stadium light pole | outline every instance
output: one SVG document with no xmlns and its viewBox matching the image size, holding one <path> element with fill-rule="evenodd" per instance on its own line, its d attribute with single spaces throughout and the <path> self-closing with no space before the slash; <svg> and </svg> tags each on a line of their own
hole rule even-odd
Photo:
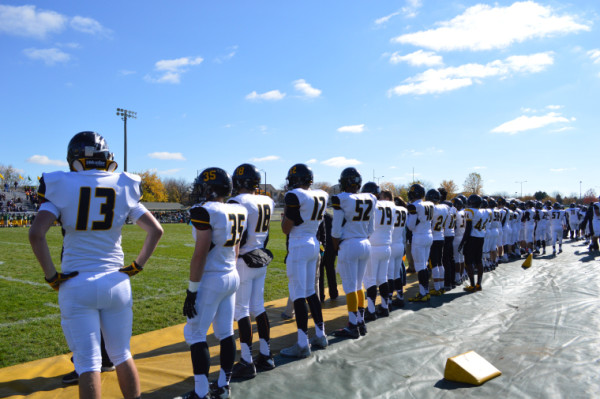
<svg viewBox="0 0 600 399">
<path fill-rule="evenodd" d="M 517 181 L 514 183 L 517 183 L 521 185 L 521 199 L 523 196 L 522 187 L 523 183 L 525 183 L 528 181 Z"/>
<path fill-rule="evenodd" d="M 264 172 L 265 176 L 264 185 L 264 195 L 266 195 L 267 191 L 267 174 L 266 170 L 262 169 L 259 170 L 263 172 Z"/>
<path fill-rule="evenodd" d="M 132 118 L 137 120 L 137 112 L 132 111 L 120 108 L 117 108 L 116 111 L 117 116 L 120 116 L 124 123 L 124 171 L 127 172 L 127 119 Z"/>
<path fill-rule="evenodd" d="M 376 177 L 377 181 L 378 186 L 380 183 L 380 179 L 386 176 L 378 176 L 380 177 Z"/>
</svg>

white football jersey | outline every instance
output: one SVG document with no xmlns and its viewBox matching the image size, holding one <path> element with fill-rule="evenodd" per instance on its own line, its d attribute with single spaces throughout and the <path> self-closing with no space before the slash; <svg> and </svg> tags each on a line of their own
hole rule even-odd
<svg viewBox="0 0 600 399">
<path fill-rule="evenodd" d="M 240 242 L 247 225 L 247 220 L 248 214 L 245 207 L 237 204 L 212 201 L 208 201 L 201 204 L 194 205 L 190 210 L 191 222 L 194 227 L 200 230 L 210 228 L 212 231 L 212 244 L 207 256 L 204 273 L 228 273 L 236 268 L 236 257 L 235 248 Z"/>
<path fill-rule="evenodd" d="M 323 215 L 326 209 L 328 199 L 328 195 L 325 191 L 317 189 L 308 189 L 296 188 L 287 192 L 285 198 L 285 202 L 286 208 L 299 208 L 300 219 L 293 221 L 296 223 L 289 234 L 289 239 L 300 238 L 307 238 L 316 237 L 319 225 L 323 219 Z"/>
<path fill-rule="evenodd" d="M 502 229 L 506 224 L 506 222 L 508 218 L 508 209 L 504 208 L 498 208 L 498 209 L 500 213 L 500 224 L 499 229 Z"/>
<path fill-rule="evenodd" d="M 457 211 L 455 210 L 457 209 L 452 206 L 447 206 L 448 210 L 448 214 L 444 223 L 444 236 L 447 237 L 451 237 L 455 236 L 456 221 L 456 217 Z"/>
<path fill-rule="evenodd" d="M 407 218 L 408 213 L 406 208 L 401 206 L 395 206 L 394 211 L 394 227 L 392 235 L 392 243 L 400 243 L 404 244 L 405 240 L 405 230 Z"/>
<path fill-rule="evenodd" d="M 120 269 L 124 264 L 124 256 L 121 245 L 121 230 L 128 216 L 135 221 L 148 210 L 139 202 L 142 196 L 139 176 L 127 173 L 117 173 L 98 170 L 87 170 L 79 172 L 60 172 L 44 173 L 40 181 L 39 196 L 47 200 L 39 209 L 52 212 L 59 219 L 65 232 L 61 268 L 63 274 L 74 271 L 85 272 L 104 272 Z"/>
<path fill-rule="evenodd" d="M 565 211 L 567 212 L 569 219 L 570 223 L 577 223 L 579 220 L 579 208 L 575 207 L 576 208 L 570 208 Z"/>
<path fill-rule="evenodd" d="M 448 209 L 447 205 L 443 204 L 435 204 L 433 211 L 433 217 L 431 223 L 433 240 L 435 241 L 444 240 L 444 224 L 448 215 Z"/>
<path fill-rule="evenodd" d="M 468 222 L 470 220 L 472 224 L 471 236 L 476 237 L 484 238 L 486 231 L 486 226 L 488 223 L 490 218 L 489 213 L 487 209 L 476 209 L 466 208 L 464 214 L 465 214 L 465 218 Z"/>
<path fill-rule="evenodd" d="M 528 209 L 524 210 L 523 218 L 525 221 L 526 226 L 532 227 L 535 223 L 535 217 L 536 211 L 533 207 Z"/>
<path fill-rule="evenodd" d="M 555 230 L 562 229 L 565 225 L 566 227 L 566 218 L 565 211 L 560 209 L 553 209 L 551 212 L 550 210 L 552 228 Z"/>
<path fill-rule="evenodd" d="M 394 228 L 394 215 L 395 205 L 393 202 L 385 200 L 378 200 L 375 208 L 374 231 L 369 238 L 371 245 L 378 246 L 389 246 L 392 242 L 392 236 Z"/>
<path fill-rule="evenodd" d="M 256 249 L 264 248 L 266 240 L 268 236 L 271 217 L 274 209 L 274 203 L 272 199 L 265 195 L 255 195 L 246 193 L 240 194 L 230 199 L 228 203 L 237 203 L 245 207 L 248 213 L 247 222 L 247 235 L 245 240 L 242 244 L 240 248 L 239 254 L 242 255 Z"/>
<path fill-rule="evenodd" d="M 343 192 L 332 197 L 333 218 L 332 225 L 332 236 L 339 239 L 362 238 L 367 238 L 373 234 L 375 218 L 374 214 L 377 201 L 376 197 L 372 194 L 368 193 L 353 193 Z"/>
<path fill-rule="evenodd" d="M 408 227 L 413 233 L 413 235 L 419 235 L 432 236 L 432 227 L 431 222 L 433 219 L 433 214 L 434 206 L 432 202 L 422 200 L 421 198 L 408 205 L 407 209 L 408 211 L 408 219 L 407 223 Z"/>
<path fill-rule="evenodd" d="M 464 209 L 462 209 L 456 212 L 456 220 L 455 235 L 456 237 L 460 237 L 464 236 L 466 225 L 466 220 L 465 213 Z"/>
<path fill-rule="evenodd" d="M 589 206 L 593 206 L 592 216 L 593 220 L 598 221 L 600 221 L 600 202 L 596 202 Z"/>
<path fill-rule="evenodd" d="M 495 207 L 492 211 L 492 218 L 491 222 L 488 226 L 492 229 L 502 229 L 501 218 L 502 217 L 500 209 L 496 208 Z"/>
</svg>

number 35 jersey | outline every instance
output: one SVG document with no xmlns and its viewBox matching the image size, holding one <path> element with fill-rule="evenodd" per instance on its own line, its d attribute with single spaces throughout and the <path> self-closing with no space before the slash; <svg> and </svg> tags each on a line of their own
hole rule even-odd
<svg viewBox="0 0 600 399">
<path fill-rule="evenodd" d="M 323 215 L 326 209 L 328 198 L 328 194 L 322 190 L 314 190 L 308 189 L 296 188 L 287 192 L 285 196 L 285 217 L 294 221 L 294 226 L 289 235 L 289 239 L 300 238 L 315 238 L 318 230 L 319 225 L 323 219 Z"/>
<path fill-rule="evenodd" d="M 124 265 L 124 257 L 121 245 L 121 230 L 128 216 L 134 221 L 148 211 L 140 202 L 141 197 L 140 176 L 126 173 L 116 173 L 97 170 L 89 170 L 77 172 L 59 172 L 44 173 L 40 181 L 39 196 L 46 200 L 39 209 L 49 211 L 59 218 L 64 230 L 64 239 L 61 269 L 63 273 L 75 271 L 84 272 L 104 272 L 118 269 Z"/>
<path fill-rule="evenodd" d="M 256 195 L 245 193 L 236 196 L 230 199 L 228 203 L 236 203 L 245 207 L 248 213 L 247 224 L 247 235 L 245 241 L 243 239 L 240 249 L 240 256 L 256 249 L 261 249 L 265 247 L 265 243 L 268 237 L 270 221 L 274 208 L 274 202 L 270 197 L 263 195 Z"/>
<path fill-rule="evenodd" d="M 232 271 L 236 268 L 236 259 L 235 247 L 239 244 L 247 225 L 247 211 L 243 206 L 236 204 L 223 203 L 214 201 L 210 201 L 195 205 L 190 210 L 191 222 L 195 229 L 202 230 L 212 229 L 212 242 L 207 256 L 204 273 L 228 273 Z"/>
<path fill-rule="evenodd" d="M 332 236 L 341 240 L 355 238 L 367 238 L 373 234 L 374 230 L 374 207 L 376 206 L 377 200 L 373 194 L 367 193 L 353 193 L 344 192 L 332 197 L 332 206 L 334 211 L 332 225 Z"/>
</svg>

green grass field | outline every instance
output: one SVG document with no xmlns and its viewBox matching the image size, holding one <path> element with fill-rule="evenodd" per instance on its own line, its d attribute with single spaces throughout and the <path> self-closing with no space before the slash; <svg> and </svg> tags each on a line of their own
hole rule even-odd
<svg viewBox="0 0 600 399">
<path fill-rule="evenodd" d="M 69 352 L 60 324 L 60 314 L 56 292 L 45 283 L 43 273 L 31 250 L 28 239 L 28 228 L 2 228 L 0 232 L 0 368 Z M 194 245 L 190 226 L 182 224 L 164 224 L 165 233 L 156 251 L 146 266 L 144 272 L 132 278 L 134 305 L 133 335 L 135 335 L 186 322 L 181 313 L 189 276 L 189 263 Z M 273 224 L 268 248 L 275 254 L 275 259 L 269 266 L 265 290 L 265 301 L 288 296 L 286 273 L 283 261 L 285 254 L 285 237 L 277 224 Z M 137 226 L 125 225 L 122 242 L 126 262 L 133 260 L 142 245 L 145 233 Z M 59 267 L 62 238 L 59 227 L 52 227 L 47 237 L 55 264 Z"/>
</svg>

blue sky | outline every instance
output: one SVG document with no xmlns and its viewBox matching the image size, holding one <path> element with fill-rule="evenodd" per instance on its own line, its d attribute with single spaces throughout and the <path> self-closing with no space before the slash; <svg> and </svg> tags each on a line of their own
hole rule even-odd
<svg viewBox="0 0 600 399">
<path fill-rule="evenodd" d="M 123 170 L 123 123 L 114 110 L 119 107 L 138 112 L 138 119 L 128 121 L 128 171 L 156 170 L 160 176 L 193 180 L 198 170 L 215 165 L 230 171 L 243 162 L 251 162 L 267 173 L 267 182 L 280 188 L 292 163 L 309 162 L 317 181 L 336 182 L 343 167 L 355 166 L 362 172 L 364 181 L 376 178 L 398 184 L 411 183 L 414 167 L 415 177 L 436 184 L 452 178 L 460 187 L 470 172 L 482 174 L 485 193 L 520 193 L 522 180 L 524 195 L 540 190 L 568 195 L 591 188 L 600 193 L 596 170 L 600 120 L 600 65 L 599 4 L 594 1 L 444 1 L 410 0 L 377 2 L 357 1 L 239 1 L 223 2 L 167 1 L 88 2 L 72 1 L 3 2 L 0 6 L 0 134 L 1 164 L 13 166 L 32 178 L 47 170 L 66 169 L 66 145 L 78 131 L 95 130 L 105 137 Z"/>
</svg>

